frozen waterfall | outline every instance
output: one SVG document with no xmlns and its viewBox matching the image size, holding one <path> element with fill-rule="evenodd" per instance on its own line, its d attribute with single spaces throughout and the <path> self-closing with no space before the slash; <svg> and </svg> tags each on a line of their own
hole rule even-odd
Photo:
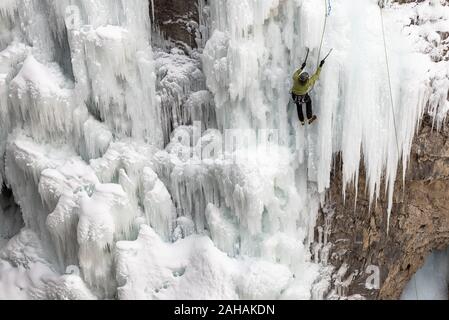
<svg viewBox="0 0 449 320">
<path fill-rule="evenodd" d="M 406 25 L 419 8 L 391 6 L 384 10 L 394 106 L 391 105 L 378 0 L 332 0 L 330 12 L 325 0 L 221 0 L 199 1 L 204 33 L 210 38 L 201 40 L 200 48 L 187 54 L 176 48 L 169 50 L 152 46 L 149 0 L 2 0 L 0 7 L 0 183 L 11 190 L 20 209 L 13 213 L 0 210 L 0 298 L 75 299 L 298 299 L 325 298 L 330 289 L 330 268 L 327 264 L 327 238 L 318 240 L 312 260 L 311 246 L 316 241 L 315 226 L 319 210 L 325 205 L 334 157 L 341 154 L 344 185 L 350 187 L 356 183 L 361 166 L 367 172 L 367 187 L 373 206 L 384 185 L 391 201 L 399 167 L 405 172 L 414 133 L 427 106 L 439 125 L 449 108 L 443 94 L 448 91 L 449 81 L 440 73 L 446 62 L 434 63 L 415 43 L 421 29 Z M 319 122 L 301 128 L 290 97 L 291 75 L 301 64 L 308 47 L 311 51 L 307 70 L 316 70 L 325 14 L 328 14 L 321 56 L 334 48 L 311 95 Z M 438 12 L 438 1 L 433 1 L 420 16 L 431 17 Z"/>
</svg>

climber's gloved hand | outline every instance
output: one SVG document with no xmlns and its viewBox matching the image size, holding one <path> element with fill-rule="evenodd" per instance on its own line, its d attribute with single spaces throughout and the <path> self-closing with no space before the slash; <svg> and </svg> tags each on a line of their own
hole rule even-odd
<svg viewBox="0 0 449 320">
<path fill-rule="evenodd" d="M 325 60 L 323 60 L 321 61 L 319 66 L 322 67 L 323 67 L 324 63 L 325 65 Z"/>
<path fill-rule="evenodd" d="M 301 67 L 301 69 L 304 69 L 306 66 L 306 62 L 304 62 Z"/>
</svg>

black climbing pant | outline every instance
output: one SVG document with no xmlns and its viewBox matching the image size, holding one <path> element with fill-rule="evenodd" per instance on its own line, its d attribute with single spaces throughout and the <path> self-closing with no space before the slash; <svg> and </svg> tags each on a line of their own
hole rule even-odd
<svg viewBox="0 0 449 320">
<path fill-rule="evenodd" d="M 312 119 L 313 115 L 312 106 L 312 101 L 309 95 L 310 94 L 307 94 L 303 96 L 299 96 L 292 93 L 292 97 L 297 107 L 298 116 L 300 121 L 303 122 L 305 121 L 303 111 L 302 104 L 305 103 L 306 105 L 306 112 L 308 120 Z"/>
</svg>

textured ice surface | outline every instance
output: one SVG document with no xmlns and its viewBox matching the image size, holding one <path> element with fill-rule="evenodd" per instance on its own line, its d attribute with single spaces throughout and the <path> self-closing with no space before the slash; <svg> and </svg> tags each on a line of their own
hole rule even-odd
<svg viewBox="0 0 449 320">
<path fill-rule="evenodd" d="M 172 244 L 168 244 L 162 241 L 150 227 L 142 226 L 138 240 L 134 242 L 121 242 L 117 243 L 118 251 L 118 267 L 119 297 L 123 299 L 266 299 L 276 299 L 281 298 L 283 291 L 288 288 L 293 276 L 287 267 L 278 264 L 246 258 L 232 259 L 215 247 L 209 237 L 194 235 Z M 294 298 L 309 298 L 309 291 L 301 294 L 297 294 Z M 310 274 L 305 273 L 297 276 L 306 277 Z"/>
<path fill-rule="evenodd" d="M 428 57 L 416 52 L 412 45 L 413 38 L 408 38 L 396 21 L 401 18 L 400 10 L 387 10 L 385 15 L 394 99 L 394 115 L 391 109 L 380 21 L 380 12 L 376 1 L 334 1 L 326 30 L 321 58 L 333 47 L 334 50 L 325 67 L 320 81 L 311 93 L 319 121 L 314 127 L 300 128 L 297 121 L 292 121 L 297 138 L 298 162 L 305 165 L 309 172 L 304 172 L 310 181 L 316 182 L 318 191 L 323 192 L 330 184 L 330 172 L 333 156 L 337 151 L 342 154 L 344 185 L 356 181 L 362 153 L 364 166 L 367 171 L 368 188 L 372 201 L 380 192 L 381 178 L 385 175 L 387 186 L 391 186 L 395 179 L 400 154 L 405 165 L 418 120 L 429 97 L 429 89 L 425 82 L 430 62 Z M 311 51 L 307 70 L 313 72 L 317 66 L 318 54 L 324 20 L 324 2 L 304 1 L 212 1 L 211 6 L 213 35 L 206 45 L 203 60 L 208 86 L 214 94 L 220 127 L 229 128 L 235 127 L 278 128 L 281 142 L 288 142 L 291 131 L 287 115 L 288 94 L 291 74 L 301 63 L 308 47 Z M 292 107 L 289 116 L 294 119 L 296 110 Z M 398 147 L 393 122 L 397 123 Z"/>
<path fill-rule="evenodd" d="M 37 234 L 28 229 L 24 229 L 10 240 L 6 246 L 0 249 L 0 299 L 29 299 L 38 298 L 45 290 L 45 282 L 56 277 L 56 273 L 52 266 L 52 262 L 51 258 L 47 256 L 45 247 L 39 239 Z"/>
<path fill-rule="evenodd" d="M 176 48 L 172 48 L 169 53 L 162 51 L 156 51 L 154 56 L 155 60 L 155 67 L 158 79 L 157 86 L 157 94 L 161 104 L 161 117 L 165 143 L 169 142 L 172 131 L 176 128 L 183 125 L 190 125 L 194 121 L 201 121 L 204 126 L 203 128 L 216 126 L 215 114 L 212 95 L 206 90 L 205 78 L 200 68 L 200 60 L 196 57 L 189 57 L 184 52 Z"/>
<path fill-rule="evenodd" d="M 439 251 L 431 253 L 427 258 L 424 265 L 412 278 L 407 285 L 401 297 L 402 300 L 447 300 L 449 291 L 449 250 Z"/>
<path fill-rule="evenodd" d="M 57 278 L 51 280 L 46 283 L 45 294 L 42 298 L 50 300 L 97 300 L 96 296 L 92 293 L 81 278 L 77 275 L 64 275 Z"/>
<path fill-rule="evenodd" d="M 313 126 L 299 127 L 296 111 L 290 102 L 291 73 L 300 65 L 308 47 L 311 51 L 307 71 L 315 71 L 324 18 L 324 2 L 312 0 L 212 0 L 206 9 L 200 0 L 202 26 L 203 42 L 199 50 L 187 54 L 175 48 L 168 52 L 151 47 L 148 1 L 142 0 L 3 0 L 0 5 L 0 183 L 11 189 L 20 210 L 0 211 L 0 298 L 79 299 L 112 298 L 164 299 L 173 298 L 202 299 L 305 299 L 326 297 L 330 278 L 326 265 L 329 249 L 325 230 L 319 231 L 320 240 L 313 247 L 316 218 L 329 184 L 333 155 L 342 154 L 344 186 L 356 182 L 361 163 L 367 172 L 368 188 L 373 203 L 379 194 L 382 179 L 386 179 L 390 200 L 401 156 L 405 169 L 415 129 L 427 103 L 438 128 L 447 113 L 448 65 L 442 57 L 440 32 L 448 31 L 448 9 L 434 1 L 386 8 L 385 16 L 394 108 L 390 104 L 379 11 L 376 0 L 333 0 L 321 56 L 335 48 L 311 94 L 318 120 Z M 242 137 L 249 138 L 245 143 L 228 143 Z"/>
</svg>

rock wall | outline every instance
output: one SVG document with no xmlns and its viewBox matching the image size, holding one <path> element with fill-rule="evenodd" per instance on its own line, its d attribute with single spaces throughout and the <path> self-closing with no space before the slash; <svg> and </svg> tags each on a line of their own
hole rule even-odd
<svg viewBox="0 0 449 320">
<path fill-rule="evenodd" d="M 198 0 L 150 0 L 150 14 L 153 23 L 164 38 L 177 42 L 181 42 L 193 48 L 197 47 L 196 39 L 198 30 L 199 17 L 198 10 Z"/>
<path fill-rule="evenodd" d="M 350 189 L 345 200 L 341 195 L 342 186 L 339 159 L 337 158 L 327 205 L 335 207 L 335 213 L 332 217 L 332 231 L 328 240 L 333 244 L 330 254 L 330 262 L 337 270 L 344 270 L 342 279 L 338 279 L 338 271 L 334 275 L 334 289 L 344 296 L 360 294 L 368 299 L 398 299 L 406 285 L 416 271 L 423 265 L 426 258 L 433 250 L 444 249 L 449 246 L 449 199 L 447 192 L 449 185 L 449 131 L 447 118 L 439 130 L 435 129 L 435 123 L 428 114 L 423 120 L 419 132 L 415 137 L 404 182 L 400 173 L 395 186 L 394 201 L 390 224 L 390 231 L 387 235 L 387 202 L 386 195 L 382 194 L 378 202 L 370 207 L 368 198 L 365 192 L 365 172 L 361 169 L 357 196 L 354 188 Z M 435 62 L 448 61 L 449 42 L 447 33 L 437 31 L 441 38 L 439 43 L 429 43 L 428 49 L 430 58 Z M 369 266 L 378 266 L 380 270 L 380 289 L 370 290 L 366 288 L 367 278 L 371 275 Z M 317 228 L 324 226 L 324 213 L 322 213 Z M 395 0 L 400 3 L 423 2 L 414 0 Z M 448 5 L 449 1 L 445 1 L 444 5 Z"/>
<path fill-rule="evenodd" d="M 371 299 L 395 299 L 399 298 L 405 286 L 416 271 L 424 264 L 424 260 L 432 250 L 446 248 L 449 244 L 449 198 L 446 193 L 449 188 L 449 129 L 447 120 L 441 131 L 433 130 L 431 118 L 426 115 L 419 133 L 416 137 L 412 149 L 411 160 L 406 174 L 405 187 L 402 181 L 397 181 L 390 223 L 390 231 L 387 235 L 387 197 L 381 197 L 377 204 L 370 208 L 368 197 L 364 194 L 365 176 L 362 169 L 359 184 L 359 193 L 357 199 L 353 187 L 347 194 L 346 200 L 343 200 L 341 193 L 341 173 L 338 169 L 334 172 L 332 188 L 329 192 L 329 202 L 336 208 L 332 221 L 332 230 L 329 241 L 333 243 L 329 261 L 338 269 L 346 263 L 349 267 L 342 280 L 354 278 L 347 288 L 341 288 L 340 293 L 347 296 L 358 294 Z M 370 266 L 378 266 L 380 270 L 380 288 L 372 290 L 365 288 L 366 280 L 372 274 L 366 269 Z M 320 225 L 324 225 L 322 213 Z"/>
</svg>

